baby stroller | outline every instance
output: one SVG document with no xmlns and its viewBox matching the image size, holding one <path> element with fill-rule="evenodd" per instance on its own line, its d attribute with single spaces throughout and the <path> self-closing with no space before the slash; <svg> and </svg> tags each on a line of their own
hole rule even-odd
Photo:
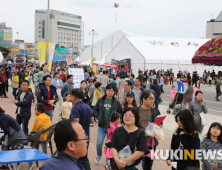
<svg viewBox="0 0 222 170">
<path fill-rule="evenodd" d="M 180 111 L 182 107 L 183 95 L 184 94 L 182 94 L 178 92 L 177 92 L 172 103 L 169 103 L 169 107 L 166 112 L 169 114 L 171 113 L 170 109 L 174 109 L 173 110 L 172 114 L 174 115 Z"/>
</svg>

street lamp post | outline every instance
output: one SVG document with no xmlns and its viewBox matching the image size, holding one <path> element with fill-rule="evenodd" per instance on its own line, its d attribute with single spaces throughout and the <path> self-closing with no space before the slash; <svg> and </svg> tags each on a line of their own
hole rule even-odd
<svg viewBox="0 0 222 170">
<path fill-rule="evenodd" d="M 49 63 L 49 12 L 50 0 L 48 0 L 47 16 L 47 20 L 46 18 L 47 23 L 46 38 L 46 63 L 50 64 Z"/>
<path fill-rule="evenodd" d="M 92 31 L 90 31 L 89 35 L 92 35 L 92 39 L 91 52 L 91 59 L 92 63 L 91 64 L 91 69 L 93 66 L 93 55 L 94 41 L 94 36 L 98 35 L 98 34 L 93 28 Z"/>
</svg>

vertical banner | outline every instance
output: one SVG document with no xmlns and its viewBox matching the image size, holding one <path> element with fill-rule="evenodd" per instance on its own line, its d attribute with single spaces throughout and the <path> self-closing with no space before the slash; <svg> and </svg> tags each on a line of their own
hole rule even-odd
<svg viewBox="0 0 222 170">
<path fill-rule="evenodd" d="M 55 50 L 56 43 L 52 42 L 49 42 L 49 70 L 51 70 L 52 66 L 53 57 Z"/>
<path fill-rule="evenodd" d="M 74 80 L 73 78 L 74 88 L 80 88 L 81 82 L 83 79 L 84 81 L 84 77 L 83 68 L 69 68 L 68 70 L 68 74 L 71 75 L 73 75 Z"/>
<path fill-rule="evenodd" d="M 97 73 L 97 66 L 94 65 L 93 67 L 93 71 L 96 77 Z"/>
<path fill-rule="evenodd" d="M 44 62 L 45 64 L 46 56 L 46 42 L 40 42 L 39 40 L 38 45 L 38 53 L 39 61 L 40 67 Z"/>
</svg>

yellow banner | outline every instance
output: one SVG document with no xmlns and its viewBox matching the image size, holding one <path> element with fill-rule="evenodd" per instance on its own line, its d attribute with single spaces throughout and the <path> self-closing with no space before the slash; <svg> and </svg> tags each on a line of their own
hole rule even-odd
<svg viewBox="0 0 222 170">
<path fill-rule="evenodd" d="M 38 51 L 39 63 L 41 66 L 44 62 L 45 64 L 46 56 L 46 42 L 40 42 L 39 40 L 38 45 Z"/>
</svg>

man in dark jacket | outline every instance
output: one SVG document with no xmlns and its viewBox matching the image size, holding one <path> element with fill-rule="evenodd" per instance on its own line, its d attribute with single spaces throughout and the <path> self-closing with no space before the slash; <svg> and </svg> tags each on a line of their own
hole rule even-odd
<svg viewBox="0 0 222 170">
<path fill-rule="evenodd" d="M 153 90 L 144 90 L 141 95 L 141 97 L 142 105 L 136 108 L 139 114 L 139 128 L 145 131 L 146 127 L 148 126 L 148 122 L 154 123 L 157 116 L 161 114 L 160 113 L 159 110 L 153 107 L 155 99 L 156 94 L 155 93 Z M 148 157 L 144 157 L 144 169 L 152 169 L 153 160 L 152 159 Z M 158 146 L 158 142 L 154 136 L 154 141 L 155 143 L 154 148 L 150 147 L 148 147 L 149 150 L 154 149 L 155 151 L 157 144 Z M 150 146 L 152 146 L 152 141 L 147 135 L 146 138 L 147 142 L 149 139 L 149 144 L 151 144 Z M 159 126 L 162 127 L 162 125 Z"/>
<path fill-rule="evenodd" d="M 119 101 L 114 97 L 114 95 L 116 88 L 113 84 L 108 84 L 106 87 L 106 95 L 102 96 L 104 97 L 99 98 L 94 109 L 94 114 L 97 119 L 99 122 L 98 126 L 97 145 L 96 143 L 97 151 L 97 156 L 95 162 L 97 165 L 102 155 L 102 146 L 104 142 L 105 137 L 107 133 L 108 124 L 109 124 L 110 115 L 113 111 L 117 111 L 120 114 L 122 114 L 122 108 Z"/>
<path fill-rule="evenodd" d="M 194 83 L 197 88 L 197 78 L 198 80 L 197 72 L 194 72 L 193 75 L 192 80 L 193 78 L 192 85 L 193 87 Z"/>
<path fill-rule="evenodd" d="M 19 89 L 21 86 L 21 84 L 24 79 L 25 75 L 24 75 L 22 67 L 20 67 L 18 73 L 17 74 L 19 77 Z"/>
<path fill-rule="evenodd" d="M 59 100 L 57 95 L 56 88 L 56 87 L 52 85 L 52 79 L 50 75 L 47 75 L 43 77 L 43 83 L 40 83 L 39 85 L 39 89 L 37 95 L 37 99 L 38 103 L 43 103 L 45 106 L 45 114 L 49 116 L 51 119 L 52 122 L 52 111 L 54 108 L 55 103 Z"/>
<path fill-rule="evenodd" d="M 17 107 L 16 111 L 17 117 L 16 115 L 16 120 L 20 126 L 22 123 L 24 133 L 27 134 L 28 134 L 28 125 L 31 115 L 31 106 L 33 95 L 28 89 L 29 85 L 29 81 L 25 80 L 23 80 L 21 86 L 22 90 L 18 92 L 17 98 L 14 103 Z"/>
</svg>

